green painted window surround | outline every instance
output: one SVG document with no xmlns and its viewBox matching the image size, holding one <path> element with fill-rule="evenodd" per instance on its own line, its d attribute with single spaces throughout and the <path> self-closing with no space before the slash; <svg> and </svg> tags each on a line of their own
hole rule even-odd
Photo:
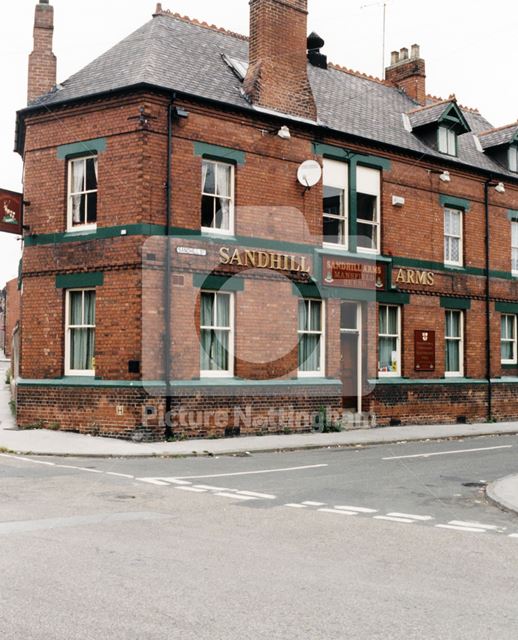
<svg viewBox="0 0 518 640">
<path fill-rule="evenodd" d="M 245 283 L 243 277 L 233 276 L 221 276 L 209 274 L 201 274 L 197 273 L 193 275 L 193 286 L 196 288 L 213 291 L 236 292 L 244 291 Z"/>
<path fill-rule="evenodd" d="M 62 160 L 74 157 L 95 153 L 101 153 L 105 151 L 107 146 L 107 142 L 106 138 L 100 138 L 91 140 L 57 146 L 57 157 Z"/>
<path fill-rule="evenodd" d="M 514 314 L 518 314 L 518 303 L 502 302 L 495 302 L 495 311 L 502 313 Z"/>
<path fill-rule="evenodd" d="M 518 211 L 516 210 L 508 210 L 508 219 L 513 222 L 518 222 Z"/>
<path fill-rule="evenodd" d="M 24 243 L 26 247 L 47 245 L 52 244 L 62 244 L 66 243 L 91 241 L 119 237 L 140 235 L 147 236 L 155 236 L 153 235 L 165 236 L 166 228 L 165 226 L 149 224 L 132 224 L 110 227 L 99 227 L 93 231 L 71 232 L 64 232 L 36 235 L 32 235 L 24 237 Z"/>
<path fill-rule="evenodd" d="M 245 152 L 230 148 L 199 142 L 194 142 L 194 155 L 206 158 L 229 162 L 232 162 L 239 165 L 245 164 L 246 158 Z"/>
<path fill-rule="evenodd" d="M 448 309 L 459 310 L 471 310 L 471 299 L 461 298 L 457 298 L 442 296 L 440 300 L 440 304 L 442 308 Z"/>
<path fill-rule="evenodd" d="M 56 288 L 61 289 L 67 289 L 82 288 L 102 286 L 104 283 L 104 273 L 100 272 L 90 272 L 86 273 L 56 275 Z"/>
<path fill-rule="evenodd" d="M 442 207 L 448 207 L 457 208 L 462 210 L 467 213 L 471 208 L 471 204 L 469 200 L 445 194 L 439 194 L 439 200 Z"/>
<path fill-rule="evenodd" d="M 387 158 L 363 154 L 341 147 L 315 142 L 314 141 L 313 148 L 315 155 L 320 155 L 332 159 L 347 162 L 353 162 L 360 165 L 373 167 L 388 171 L 391 167 L 391 161 Z"/>
<path fill-rule="evenodd" d="M 292 291 L 293 295 L 299 297 L 319 299 L 335 299 L 365 302 L 375 302 L 383 304 L 406 305 L 410 303 L 410 294 L 396 291 L 392 292 L 390 291 L 386 292 L 364 289 L 319 286 L 315 283 L 311 284 L 301 284 L 293 283 Z"/>
</svg>

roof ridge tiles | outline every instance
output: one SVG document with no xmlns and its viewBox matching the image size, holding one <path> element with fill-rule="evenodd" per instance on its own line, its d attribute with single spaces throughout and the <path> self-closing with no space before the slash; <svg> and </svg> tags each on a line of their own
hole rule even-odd
<svg viewBox="0 0 518 640">
<path fill-rule="evenodd" d="M 385 86 L 392 86 L 391 84 L 386 82 L 386 81 L 375 76 L 345 67 L 345 66 L 330 62 L 327 67 L 341 72 L 347 73 L 354 76 L 369 80 Z"/>
<path fill-rule="evenodd" d="M 195 19 L 167 9 L 163 9 L 162 4 L 158 2 L 153 17 L 164 16 L 179 20 L 183 22 L 204 28 L 236 38 L 245 41 L 250 39 L 246 36 L 226 29 L 219 26 Z"/>
<path fill-rule="evenodd" d="M 518 120 L 515 122 L 490 129 L 485 130 L 479 133 L 478 136 L 482 136 L 490 134 L 507 129 L 516 128 L 518 128 Z"/>
</svg>

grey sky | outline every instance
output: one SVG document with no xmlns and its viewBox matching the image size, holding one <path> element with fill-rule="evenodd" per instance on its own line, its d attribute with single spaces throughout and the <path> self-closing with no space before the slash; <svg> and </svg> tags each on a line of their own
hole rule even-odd
<svg viewBox="0 0 518 640">
<path fill-rule="evenodd" d="M 496 127 L 518 119 L 518 83 L 515 78 L 518 58 L 514 45 L 518 20 L 518 2 L 512 0 L 387 0 L 387 61 L 391 50 L 419 43 L 427 65 L 427 91 L 433 95 L 446 97 L 455 92 L 460 104 L 478 108 Z M 50 0 L 55 8 L 54 50 L 58 58 L 58 82 L 65 79 L 150 19 L 157 3 L 152 0 Z M 309 29 L 317 31 L 326 41 L 325 51 L 333 62 L 377 76 L 381 75 L 382 3 L 375 0 L 309 0 Z M 25 106 L 26 92 L 27 57 L 32 48 L 32 29 L 35 0 L 18 0 L 4 9 L 2 36 L 0 43 L 0 75 L 3 88 L 0 112 L 3 125 L 0 137 L 0 187 L 21 191 L 22 162 L 12 151 L 16 110 Z M 242 33 L 248 33 L 248 0 L 227 0 L 217 3 L 210 0 L 162 0 L 163 7 Z M 20 241 L 0 233 L 0 285 L 17 274 Z"/>
</svg>

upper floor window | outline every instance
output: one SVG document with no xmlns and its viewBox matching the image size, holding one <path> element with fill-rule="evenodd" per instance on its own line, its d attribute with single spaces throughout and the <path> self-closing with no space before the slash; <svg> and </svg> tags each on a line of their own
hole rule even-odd
<svg viewBox="0 0 518 640">
<path fill-rule="evenodd" d="M 438 148 L 439 152 L 453 156 L 457 156 L 457 135 L 454 129 L 448 126 L 444 125 L 440 125 L 438 128 Z"/>
<path fill-rule="evenodd" d="M 67 229 L 72 230 L 83 228 L 95 228 L 97 220 L 97 200 L 98 178 L 98 161 L 96 156 L 88 156 L 69 160 L 68 167 L 68 216 Z"/>
<path fill-rule="evenodd" d="M 508 162 L 509 170 L 513 172 L 518 172 L 518 146 L 513 145 L 509 147 L 508 154 Z"/>
<path fill-rule="evenodd" d="M 300 377 L 319 376 L 324 376 L 324 357 L 325 353 L 324 326 L 324 306 L 322 301 L 316 300 L 305 299 L 299 300 L 298 317 L 298 336 L 299 344 L 298 367 Z"/>
<path fill-rule="evenodd" d="M 462 266 L 463 262 L 463 211 L 446 207 L 444 210 L 444 260 L 445 264 L 456 266 Z"/>
<path fill-rule="evenodd" d="M 65 375 L 90 376 L 95 375 L 95 341 L 96 319 L 96 291 L 92 289 L 83 289 L 79 290 L 67 290 L 66 295 L 65 359 Z"/>
<path fill-rule="evenodd" d="M 201 224 L 202 230 L 230 235 L 234 233 L 234 165 L 225 163 L 207 160 L 203 160 L 202 169 L 202 193 Z"/>
<path fill-rule="evenodd" d="M 370 253 L 380 253 L 381 194 L 381 172 L 375 169 L 359 166 L 357 170 L 357 246 L 359 252 Z"/>
<path fill-rule="evenodd" d="M 200 305 L 200 368 L 202 377 L 232 377 L 234 373 L 234 345 L 233 294 L 202 291 Z"/>
<path fill-rule="evenodd" d="M 518 277 L 518 221 L 511 221 L 511 239 L 512 261 L 512 275 Z"/>
<path fill-rule="evenodd" d="M 333 245 L 337 245 L 348 250 L 348 166 L 346 163 L 325 159 L 323 170 L 323 238 L 324 244 Z"/>
<path fill-rule="evenodd" d="M 401 307 L 392 305 L 379 305 L 378 334 L 378 371 L 380 377 L 395 376 L 401 376 Z"/>
<path fill-rule="evenodd" d="M 503 314 L 501 317 L 501 364 L 517 364 L 517 334 L 516 330 L 517 322 L 517 315 Z"/>
</svg>

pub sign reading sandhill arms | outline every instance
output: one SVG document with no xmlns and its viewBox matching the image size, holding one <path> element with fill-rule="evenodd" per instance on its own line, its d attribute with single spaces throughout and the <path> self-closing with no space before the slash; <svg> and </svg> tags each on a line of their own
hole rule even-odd
<svg viewBox="0 0 518 640">
<path fill-rule="evenodd" d="M 22 194 L 4 189 L 0 189 L 0 232 L 10 233 L 17 235 L 22 235 Z"/>
</svg>

